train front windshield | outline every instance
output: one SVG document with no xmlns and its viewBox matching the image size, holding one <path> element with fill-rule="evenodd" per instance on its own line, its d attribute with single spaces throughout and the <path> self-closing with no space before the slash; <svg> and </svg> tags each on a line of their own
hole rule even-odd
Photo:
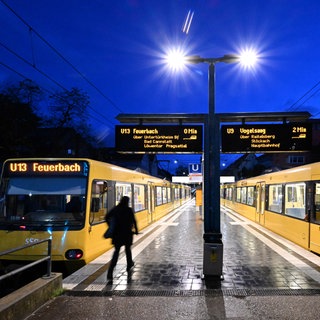
<svg viewBox="0 0 320 320">
<path fill-rule="evenodd" d="M 30 178 L 22 177 L 10 177 L 2 181 L 1 189 L 2 193 L 0 201 L 0 229 L 9 229 L 44 230 L 50 227 L 54 230 L 58 230 L 67 227 L 73 229 L 80 229 L 84 224 L 85 200 L 85 194 L 87 179 L 84 177 L 34 177 Z"/>
</svg>

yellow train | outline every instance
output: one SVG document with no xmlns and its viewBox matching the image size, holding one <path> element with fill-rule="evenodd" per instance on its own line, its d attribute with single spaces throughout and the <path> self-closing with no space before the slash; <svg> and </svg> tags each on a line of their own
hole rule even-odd
<svg viewBox="0 0 320 320">
<path fill-rule="evenodd" d="M 106 229 L 105 216 L 108 210 L 118 203 L 122 196 L 129 196 L 131 200 L 130 205 L 135 213 L 139 230 L 144 228 L 154 221 L 159 219 L 191 198 L 191 191 L 189 186 L 174 184 L 152 176 L 113 165 L 88 159 L 9 159 L 3 164 L 0 189 L 0 252 L 44 239 L 52 238 L 52 257 L 53 265 L 60 264 L 67 266 L 67 270 L 74 270 L 88 263 L 112 247 L 111 240 L 104 239 L 103 235 Z M 0 257 L 3 265 L 14 260 L 27 261 L 39 259 L 47 254 L 47 242 L 12 254 Z"/>
<path fill-rule="evenodd" d="M 222 185 L 221 190 L 221 204 L 235 211 L 249 219 L 256 222 L 270 230 L 295 243 L 310 251 L 320 254 L 320 162 L 311 164 L 242 180 L 229 184 Z"/>
</svg>

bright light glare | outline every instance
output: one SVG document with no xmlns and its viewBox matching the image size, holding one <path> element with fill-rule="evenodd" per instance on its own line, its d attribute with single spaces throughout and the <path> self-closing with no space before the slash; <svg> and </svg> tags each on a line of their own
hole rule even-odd
<svg viewBox="0 0 320 320">
<path fill-rule="evenodd" d="M 257 63 L 258 59 L 258 55 L 257 52 L 252 49 L 244 49 L 246 50 L 242 50 L 240 54 L 240 63 L 243 67 L 248 69 L 253 68 L 254 68 Z"/>
<path fill-rule="evenodd" d="M 182 70 L 186 67 L 185 53 L 180 49 L 172 49 L 168 51 L 166 55 L 166 62 L 169 68 L 173 71 L 178 71 L 178 72 Z"/>
</svg>

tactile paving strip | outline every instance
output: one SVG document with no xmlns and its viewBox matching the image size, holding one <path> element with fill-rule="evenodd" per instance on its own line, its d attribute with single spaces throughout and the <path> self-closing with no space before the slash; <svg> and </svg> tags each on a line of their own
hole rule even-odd
<svg viewBox="0 0 320 320">
<path fill-rule="evenodd" d="M 204 296 L 234 296 L 238 297 L 255 296 L 309 296 L 320 295 L 320 289 L 206 289 L 204 290 L 115 290 L 111 291 L 107 290 L 101 291 L 67 291 L 65 294 L 69 296 L 106 296 L 129 297 L 158 297 L 181 297 Z"/>
</svg>

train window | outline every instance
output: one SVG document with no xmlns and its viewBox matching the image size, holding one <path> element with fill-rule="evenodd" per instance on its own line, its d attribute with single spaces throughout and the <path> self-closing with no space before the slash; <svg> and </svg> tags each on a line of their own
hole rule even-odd
<svg viewBox="0 0 320 320">
<path fill-rule="evenodd" d="M 168 202 L 169 202 L 173 201 L 171 199 L 171 189 L 169 186 L 167 189 L 167 196 Z"/>
<path fill-rule="evenodd" d="M 103 221 L 104 221 L 108 206 L 107 199 L 108 201 L 107 193 L 108 195 L 108 185 L 107 181 L 103 180 L 94 180 L 92 183 L 91 201 L 90 220 L 91 224 L 99 223 Z"/>
<path fill-rule="evenodd" d="M 145 185 L 139 185 L 135 184 L 134 187 L 134 208 L 135 212 L 144 210 L 146 207 L 146 190 Z"/>
<path fill-rule="evenodd" d="M 73 228 L 79 228 L 83 225 L 84 219 L 86 179 L 80 178 L 40 177 L 26 178 L 14 177 L 9 180 L 6 186 L 5 194 L 2 198 L 2 203 L 0 215 L 0 219 L 5 221 L 9 224 L 21 221 L 27 227 L 47 228 L 49 226 L 53 228 L 62 228 L 66 226 Z"/>
<path fill-rule="evenodd" d="M 180 198 L 180 194 L 179 189 L 180 188 L 176 187 L 174 189 L 174 196 L 175 200 L 179 200 Z"/>
<path fill-rule="evenodd" d="M 156 205 L 161 205 L 163 203 L 162 200 L 162 187 L 157 186 L 156 189 Z"/>
<path fill-rule="evenodd" d="M 222 186 L 220 189 L 220 198 L 223 199 L 225 198 L 225 190 Z"/>
<path fill-rule="evenodd" d="M 163 203 L 167 203 L 168 202 L 167 193 L 167 189 L 168 188 L 164 187 L 162 189 Z"/>
<path fill-rule="evenodd" d="M 242 187 L 241 190 L 241 197 L 240 202 L 242 203 L 246 203 L 247 193 L 247 189 L 246 187 Z"/>
<path fill-rule="evenodd" d="M 233 189 L 230 187 L 229 186 L 226 190 L 226 199 L 232 201 L 233 197 L 232 199 L 233 192 Z"/>
<path fill-rule="evenodd" d="M 132 207 L 132 188 L 131 184 L 127 183 L 121 183 L 117 182 L 116 185 L 116 204 L 115 202 L 116 206 L 120 201 L 123 196 L 126 196 L 130 198 L 129 206 Z"/>
<path fill-rule="evenodd" d="M 250 205 L 254 205 L 254 187 L 248 187 L 247 192 L 247 204 Z"/>
<path fill-rule="evenodd" d="M 185 199 L 187 196 L 187 190 L 184 186 L 183 189 L 183 193 Z"/>
<path fill-rule="evenodd" d="M 320 183 L 316 183 L 315 186 L 314 204 L 315 210 L 313 220 L 315 222 L 320 223 Z"/>
<path fill-rule="evenodd" d="M 305 157 L 303 156 L 299 156 L 295 155 L 293 156 L 289 156 L 288 159 L 288 163 L 297 165 L 297 164 L 301 165 L 305 163 Z"/>
<path fill-rule="evenodd" d="M 241 188 L 238 188 L 237 186 L 236 191 L 236 200 L 237 202 L 241 202 Z"/>
<path fill-rule="evenodd" d="M 283 196 L 282 185 L 278 184 L 280 185 L 270 185 L 269 188 L 268 206 L 268 210 L 271 211 L 279 213 L 282 213 L 282 208 Z"/>
<path fill-rule="evenodd" d="M 296 183 L 294 184 L 287 184 L 285 187 L 285 214 L 293 217 L 301 219 L 305 219 L 306 213 L 305 206 L 306 184 L 304 183 Z"/>
</svg>

